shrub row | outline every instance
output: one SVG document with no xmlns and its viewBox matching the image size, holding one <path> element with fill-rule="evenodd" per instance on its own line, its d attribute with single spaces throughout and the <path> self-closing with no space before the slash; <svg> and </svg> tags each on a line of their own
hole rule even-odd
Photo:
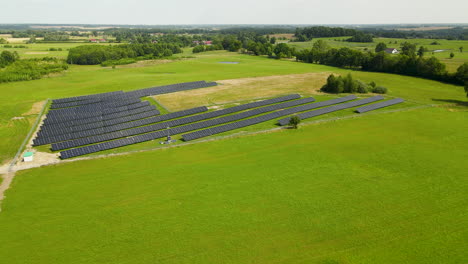
<svg viewBox="0 0 468 264">
<path fill-rule="evenodd" d="M 79 46 L 70 49 L 67 59 L 67 62 L 71 64 L 92 65 L 100 64 L 109 60 L 119 60 L 125 58 L 130 58 L 143 57 L 148 59 L 168 57 L 173 55 L 175 53 L 181 53 L 182 49 L 178 45 L 162 43 L 163 44 L 144 43 L 146 44 L 127 44 L 111 46 L 113 45 L 106 46 L 100 45 L 87 45 Z"/>
</svg>

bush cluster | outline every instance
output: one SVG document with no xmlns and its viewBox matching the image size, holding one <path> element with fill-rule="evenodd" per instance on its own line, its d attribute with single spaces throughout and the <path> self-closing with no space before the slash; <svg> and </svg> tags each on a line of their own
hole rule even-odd
<svg viewBox="0 0 468 264">
<path fill-rule="evenodd" d="M 28 46 L 22 45 L 13 45 L 15 46 L 9 44 L 2 46 L 5 48 L 28 48 Z"/>
<path fill-rule="evenodd" d="M 48 74 L 53 73 L 60 72 L 64 70 L 68 69 L 68 65 L 63 61 L 59 60 L 55 58 L 46 57 L 41 59 L 36 59 L 18 60 L 11 64 L 3 70 L 0 70 L 0 83 L 9 82 L 31 80 L 39 79 Z"/>
<path fill-rule="evenodd" d="M 133 63 L 137 62 L 137 60 L 133 58 L 121 58 L 123 59 L 115 60 L 108 60 L 101 63 L 102 68 L 103 67 L 106 67 L 118 65 L 124 65 Z"/>
<path fill-rule="evenodd" d="M 17 60 L 19 59 L 18 53 L 16 51 L 14 52 L 6 51 L 2 51 L 0 54 L 0 68 L 6 67 L 7 66 L 13 63 Z"/>
<path fill-rule="evenodd" d="M 359 80 L 354 80 L 351 74 L 349 74 L 344 77 L 340 76 L 336 77 L 332 74 L 327 78 L 327 82 L 321 89 L 321 91 L 329 93 L 367 93 L 369 92 L 383 94 L 387 93 L 387 88 L 381 86 L 377 86 L 375 82 L 370 82 L 372 83 L 367 84 Z"/>
</svg>

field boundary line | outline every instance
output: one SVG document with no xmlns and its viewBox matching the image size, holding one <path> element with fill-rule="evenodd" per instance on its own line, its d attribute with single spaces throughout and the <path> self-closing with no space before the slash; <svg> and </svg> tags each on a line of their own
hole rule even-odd
<svg viewBox="0 0 468 264">
<path fill-rule="evenodd" d="M 40 112 L 37 117 L 35 122 L 29 131 L 15 155 L 13 159 L 8 168 L 8 172 L 11 172 L 13 167 L 16 163 L 19 156 L 23 150 L 23 149 L 30 138 L 32 134 L 36 129 L 36 128 L 40 121 L 42 116 L 43 115 L 47 105 L 48 105 L 50 99 L 48 98 L 45 102 Z"/>
<path fill-rule="evenodd" d="M 26 144 L 32 135 L 40 121 L 48 104 L 50 99 L 47 99 L 42 107 L 42 108 L 36 119 L 35 123 L 33 125 L 30 129 L 28 133 L 8 167 L 7 172 L 7 173 L 3 175 L 3 180 L 0 185 L 0 212 L 2 211 L 1 204 L 1 203 L 5 197 L 4 193 L 10 186 L 16 173 L 13 170 L 14 165 L 16 164 L 19 156 L 23 150 Z"/>
<path fill-rule="evenodd" d="M 173 112 L 168 109 L 168 108 L 155 98 L 155 96 L 151 96 L 152 99 L 162 108 L 169 113 Z"/>
</svg>

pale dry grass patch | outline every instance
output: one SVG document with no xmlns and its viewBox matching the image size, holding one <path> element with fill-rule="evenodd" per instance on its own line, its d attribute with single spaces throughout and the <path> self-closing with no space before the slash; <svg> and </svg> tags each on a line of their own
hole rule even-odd
<svg viewBox="0 0 468 264">
<path fill-rule="evenodd" d="M 33 104 L 31 109 L 27 112 L 22 114 L 24 116 L 32 115 L 37 114 L 39 114 L 45 102 L 46 101 L 38 101 Z"/>
<path fill-rule="evenodd" d="M 32 55 L 40 55 L 49 54 L 49 52 L 42 52 L 37 51 L 33 52 L 25 52 L 25 54 Z"/>
<path fill-rule="evenodd" d="M 151 66 L 156 65 L 164 64 L 173 62 L 176 60 L 160 59 L 158 60 L 146 60 L 138 61 L 134 63 L 122 65 L 116 65 L 117 68 L 135 68 Z M 107 68 L 112 68 L 110 67 L 104 67 Z"/>
<path fill-rule="evenodd" d="M 232 102 L 261 98 L 265 98 L 295 93 L 299 93 L 305 95 L 311 95 L 320 93 L 319 89 L 325 84 L 327 78 L 331 72 L 296 74 L 247 78 L 221 80 L 215 81 L 220 85 L 212 87 L 161 95 L 154 96 L 155 99 L 160 102 L 172 111 L 177 111 L 204 105 L 206 106 L 224 104 Z"/>
</svg>

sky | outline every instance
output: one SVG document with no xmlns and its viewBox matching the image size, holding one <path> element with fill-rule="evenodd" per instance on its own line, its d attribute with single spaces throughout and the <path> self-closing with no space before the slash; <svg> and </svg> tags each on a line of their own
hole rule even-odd
<svg viewBox="0 0 468 264">
<path fill-rule="evenodd" d="M 468 23 L 468 0 L 447 0 L 438 2 L 425 0 L 300 0 L 239 0 L 235 1 L 213 0 L 72 0 L 0 0 L 0 23 L 33 23 L 56 24 L 138 24 L 153 25 L 176 24 L 399 24 L 422 23 Z"/>
</svg>

